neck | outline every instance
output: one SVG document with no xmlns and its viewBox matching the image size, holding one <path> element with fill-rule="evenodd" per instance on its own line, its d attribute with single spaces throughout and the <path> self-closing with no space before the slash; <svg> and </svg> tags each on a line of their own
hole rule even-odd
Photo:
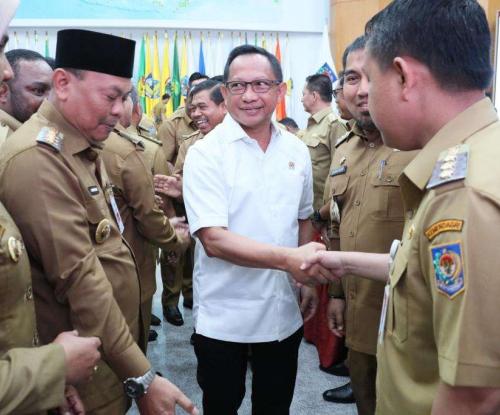
<svg viewBox="0 0 500 415">
<path fill-rule="evenodd" d="M 319 101 L 310 112 L 311 116 L 313 116 L 317 113 L 325 109 L 326 108 L 331 107 L 331 105 L 330 103 L 326 103 L 322 101 Z"/>
<path fill-rule="evenodd" d="M 269 122 L 264 125 L 259 127 L 251 128 L 241 125 L 242 128 L 249 137 L 257 141 L 260 148 L 265 152 L 270 142 L 271 136 L 272 135 L 271 130 L 271 123 Z"/>
<path fill-rule="evenodd" d="M 484 92 L 480 90 L 452 93 L 443 91 L 439 95 L 432 97 L 422 103 L 422 120 L 425 120 L 422 124 L 421 134 L 418 140 L 419 147 L 423 148 L 437 133 L 442 128 L 461 113 L 485 97 Z"/>
</svg>

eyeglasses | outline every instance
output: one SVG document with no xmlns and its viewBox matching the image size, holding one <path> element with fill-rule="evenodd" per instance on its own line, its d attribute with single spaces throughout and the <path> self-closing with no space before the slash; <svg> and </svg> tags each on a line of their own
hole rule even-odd
<svg viewBox="0 0 500 415">
<path fill-rule="evenodd" d="M 247 90 L 248 85 L 250 85 L 253 92 L 258 93 L 264 93 L 269 92 L 272 87 L 281 84 L 281 81 L 275 80 L 271 80 L 261 79 L 247 82 L 243 81 L 231 81 L 224 83 L 229 92 L 233 95 L 239 95 L 244 94 Z"/>
</svg>

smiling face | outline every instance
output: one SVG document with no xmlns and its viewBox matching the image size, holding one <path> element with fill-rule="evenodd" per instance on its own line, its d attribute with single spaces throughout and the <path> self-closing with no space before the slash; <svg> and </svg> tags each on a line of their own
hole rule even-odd
<svg viewBox="0 0 500 415">
<path fill-rule="evenodd" d="M 346 62 L 346 66 L 344 74 L 343 96 L 348 110 L 356 121 L 360 128 L 368 131 L 372 131 L 376 128 L 373 123 L 368 106 L 368 81 L 366 76 L 363 71 L 363 66 L 365 58 L 365 49 L 360 49 L 349 53 Z"/>
<path fill-rule="evenodd" d="M 255 93 L 249 84 L 242 95 L 232 95 L 225 86 L 222 89 L 226 104 L 227 110 L 249 136 L 254 132 L 269 128 L 272 115 L 280 98 L 286 93 L 286 85 L 282 83 L 279 85 L 273 85 L 269 91 L 264 93 Z M 248 54 L 238 56 L 233 60 L 229 68 L 228 82 L 239 81 L 249 82 L 257 80 L 277 80 L 270 63 L 265 56 L 258 54 Z"/>
<path fill-rule="evenodd" d="M 54 89 L 57 97 L 56 104 L 66 119 L 88 139 L 92 141 L 102 141 L 106 139 L 124 113 L 127 99 L 131 90 L 131 79 L 90 71 L 82 71 L 82 75 L 79 77 L 72 73 L 63 69 L 57 69 L 54 74 Z"/>
<path fill-rule="evenodd" d="M 10 98 L 10 107 L 7 111 L 15 118 L 22 123 L 28 120 L 38 109 L 43 101 L 50 93 L 52 82 L 52 70 L 45 60 L 37 60 L 31 61 L 20 59 L 17 64 L 17 68 L 15 78 L 9 82 Z"/>
<path fill-rule="evenodd" d="M 189 111 L 190 111 L 190 117 L 196 125 L 200 132 L 205 135 L 222 122 L 226 113 L 226 108 L 224 102 L 218 105 L 210 99 L 211 90 L 202 90 L 194 95 L 192 98 Z"/>
</svg>

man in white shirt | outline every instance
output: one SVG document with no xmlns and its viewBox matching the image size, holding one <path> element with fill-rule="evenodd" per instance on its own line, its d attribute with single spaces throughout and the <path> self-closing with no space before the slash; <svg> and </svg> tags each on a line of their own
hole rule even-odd
<svg viewBox="0 0 500 415">
<path fill-rule="evenodd" d="M 203 391 L 204 415 L 236 415 L 245 393 L 245 375 L 250 350 L 253 374 L 252 387 L 253 414 L 288 414 L 294 391 L 298 349 L 302 336 L 303 314 L 306 319 L 314 313 L 317 303 L 314 289 L 303 285 L 299 292 L 290 276 L 302 283 L 323 282 L 330 276 L 324 268 L 317 268 L 305 275 L 300 269 L 300 260 L 306 253 L 324 249 L 322 244 L 310 243 L 312 230 L 309 218 L 313 211 L 312 172 L 308 148 L 293 135 L 279 128 L 271 119 L 278 101 L 286 91 L 279 62 L 264 49 L 244 44 L 231 52 L 225 67 L 223 92 L 228 112 L 223 122 L 189 149 L 184 168 L 184 198 L 191 232 L 196 238 L 194 285 L 195 350 L 198 361 L 198 382 Z"/>
</svg>

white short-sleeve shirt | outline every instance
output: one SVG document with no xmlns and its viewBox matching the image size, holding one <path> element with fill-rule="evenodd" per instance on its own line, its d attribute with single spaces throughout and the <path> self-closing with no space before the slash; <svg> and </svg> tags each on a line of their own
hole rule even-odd
<svg viewBox="0 0 500 415">
<path fill-rule="evenodd" d="M 189 149 L 184 166 L 184 184 L 183 193 L 191 233 L 195 235 L 199 229 L 209 227 L 225 227 L 230 231 L 260 242 L 289 247 L 298 247 L 298 220 L 308 218 L 313 211 L 312 169 L 308 149 L 298 138 L 272 124 L 272 136 L 268 147 L 264 153 L 255 139 L 249 138 L 237 122 L 228 114 L 222 122 L 202 140 L 197 142 Z M 207 337 L 228 341 L 244 343 L 265 342 L 285 339 L 301 327 L 302 323 L 295 286 L 287 273 L 277 270 L 242 267 L 221 259 L 207 256 L 201 242 L 196 239 L 195 262 L 193 277 L 194 315 L 196 332 Z"/>
</svg>

